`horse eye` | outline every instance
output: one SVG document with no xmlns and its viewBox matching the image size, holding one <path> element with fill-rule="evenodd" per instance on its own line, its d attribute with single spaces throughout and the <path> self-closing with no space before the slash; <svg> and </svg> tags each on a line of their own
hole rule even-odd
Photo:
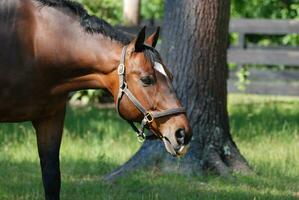
<svg viewBox="0 0 299 200">
<path fill-rule="evenodd" d="M 154 77 L 150 75 L 151 76 L 145 76 L 140 78 L 140 79 L 145 86 L 153 85 L 155 82 Z"/>
</svg>

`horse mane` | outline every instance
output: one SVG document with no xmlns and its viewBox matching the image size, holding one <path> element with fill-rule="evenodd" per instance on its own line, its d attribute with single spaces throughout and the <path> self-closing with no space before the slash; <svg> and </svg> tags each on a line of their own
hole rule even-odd
<svg viewBox="0 0 299 200">
<path fill-rule="evenodd" d="M 87 11 L 83 7 L 80 3 L 69 0 L 35 0 L 42 3 L 42 5 L 52 7 L 63 8 L 67 11 L 69 11 L 80 18 L 80 22 L 81 26 L 85 29 L 85 31 L 91 34 L 95 33 L 99 33 L 110 38 L 111 39 L 120 42 L 125 45 L 129 44 L 132 38 L 127 34 L 121 31 L 114 28 L 108 23 L 104 20 L 94 16 L 89 15 Z M 157 50 L 146 45 L 145 45 L 143 50 L 144 54 L 147 59 L 153 66 L 155 62 L 162 62 L 159 54 Z"/>
<path fill-rule="evenodd" d="M 143 52 L 148 61 L 152 64 L 150 65 L 154 65 L 156 61 L 157 62 L 162 63 L 162 60 L 160 55 L 158 51 L 154 48 L 147 45 L 144 45 L 143 48 Z"/>
<path fill-rule="evenodd" d="M 85 31 L 92 34 L 95 33 L 99 33 L 110 38 L 111 39 L 120 42 L 125 45 L 129 43 L 131 38 L 127 35 L 121 31 L 118 30 L 114 28 L 108 23 L 106 21 L 95 16 L 89 15 L 88 13 L 83 7 L 80 3 L 72 1 L 73 0 L 35 0 L 41 3 L 45 6 L 53 7 L 64 8 L 80 18 L 80 22 L 81 26 L 85 29 Z"/>
</svg>

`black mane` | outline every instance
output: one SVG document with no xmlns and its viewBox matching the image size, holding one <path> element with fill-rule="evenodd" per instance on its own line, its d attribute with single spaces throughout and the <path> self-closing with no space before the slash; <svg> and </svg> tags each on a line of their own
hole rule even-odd
<svg viewBox="0 0 299 200">
<path fill-rule="evenodd" d="M 114 28 L 112 26 L 102 19 L 98 18 L 99 17 L 89 15 L 87 12 L 80 3 L 69 0 L 37 0 L 37 1 L 42 3 L 43 5 L 51 7 L 56 7 L 65 8 L 72 12 L 72 13 L 80 18 L 80 23 L 83 28 L 89 33 L 99 33 L 104 35 L 112 39 L 120 42 L 126 45 L 130 42 L 130 37 L 122 32 L 117 30 Z"/>
<path fill-rule="evenodd" d="M 155 64 L 155 62 L 162 63 L 162 60 L 160 55 L 158 51 L 154 48 L 147 45 L 144 45 L 144 48 L 143 52 L 145 56 L 146 59 L 147 57 L 147 59 L 151 64 L 153 67 Z"/>
</svg>

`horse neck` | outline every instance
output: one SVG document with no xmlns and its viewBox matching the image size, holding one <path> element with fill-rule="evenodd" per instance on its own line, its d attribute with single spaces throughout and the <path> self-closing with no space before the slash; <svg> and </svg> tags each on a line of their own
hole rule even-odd
<svg viewBox="0 0 299 200">
<path fill-rule="evenodd" d="M 49 75 L 53 83 L 52 93 L 54 94 L 67 93 L 71 91 L 75 91 L 85 89 L 96 89 L 101 88 L 108 89 L 112 93 L 116 83 L 118 80 L 114 74 L 116 74 L 116 69 L 118 65 L 123 45 L 119 42 L 112 40 L 106 36 L 96 33 L 87 33 L 79 23 L 74 23 L 74 16 L 68 16 L 51 7 L 45 9 L 41 14 L 45 16 L 38 23 L 36 37 L 36 55 L 39 65 L 46 76 Z M 51 28 L 45 27 L 49 24 L 53 25 Z M 46 24 L 44 20 L 48 20 Z"/>
</svg>

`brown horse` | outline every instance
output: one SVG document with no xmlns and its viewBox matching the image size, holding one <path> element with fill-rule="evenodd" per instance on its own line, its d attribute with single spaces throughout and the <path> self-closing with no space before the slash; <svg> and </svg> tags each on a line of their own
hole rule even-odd
<svg viewBox="0 0 299 200">
<path fill-rule="evenodd" d="M 102 20 L 89 15 L 79 4 L 66 0 L 0 0 L 0 122 L 8 122 L 31 121 L 36 131 L 38 148 L 46 199 L 59 199 L 60 185 L 59 152 L 62 135 L 66 104 L 69 92 L 85 89 L 107 89 L 113 95 L 120 115 L 129 122 L 138 133 L 139 137 L 144 138 L 144 127 L 148 128 L 159 138 L 163 140 L 167 150 L 173 155 L 184 155 L 191 137 L 191 133 L 186 116 L 170 84 L 171 74 L 162 62 L 158 52 L 154 48 L 157 42 L 159 30 L 145 40 L 145 32 L 143 28 L 136 38 L 131 40 L 128 36 L 114 29 L 108 24 Z M 140 130 L 131 122 L 141 122 L 142 126 Z"/>
</svg>

